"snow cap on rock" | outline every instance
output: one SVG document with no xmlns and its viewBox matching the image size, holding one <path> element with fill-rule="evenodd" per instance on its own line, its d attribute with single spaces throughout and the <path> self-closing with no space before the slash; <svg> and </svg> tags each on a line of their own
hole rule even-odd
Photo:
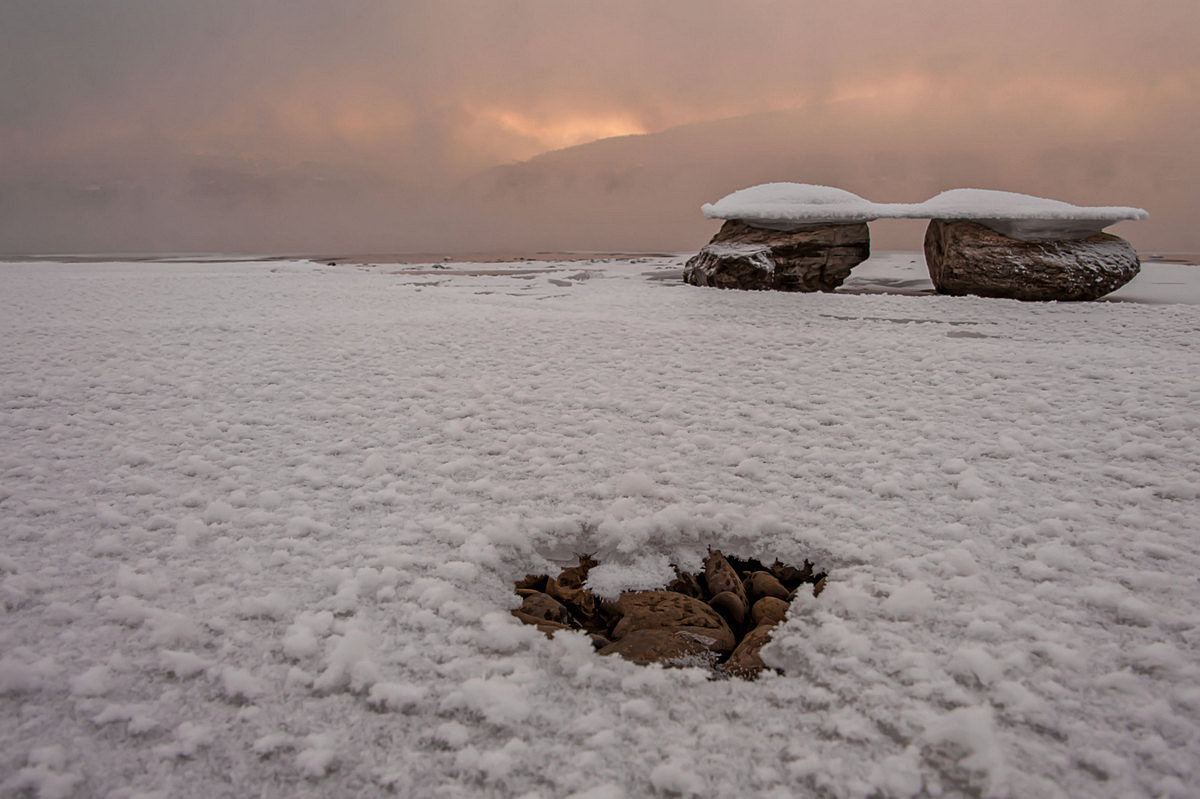
<svg viewBox="0 0 1200 799">
<path fill-rule="evenodd" d="M 921 203 L 876 203 L 844 190 L 820 185 L 779 182 L 758 185 L 736 191 L 701 209 L 706 217 L 725 220 L 738 219 L 756 227 L 783 229 L 804 225 L 864 222 L 880 219 L 946 219 L 979 221 L 1007 235 L 1025 238 L 1063 234 L 1067 237 L 1090 235 L 1117 221 L 1146 219 L 1150 216 L 1144 209 L 1121 206 L 1079 206 L 1064 202 L 1015 192 L 969 188 L 951 189 Z"/>
<path fill-rule="evenodd" d="M 874 211 L 876 204 L 848 191 L 827 186 L 786 182 L 779 182 L 759 185 L 736 191 L 711 204 L 704 204 L 701 210 L 708 219 L 739 219 L 757 226 L 769 226 L 773 223 L 800 223 L 804 224 L 856 222 L 869 221 L 879 217 Z"/>
</svg>

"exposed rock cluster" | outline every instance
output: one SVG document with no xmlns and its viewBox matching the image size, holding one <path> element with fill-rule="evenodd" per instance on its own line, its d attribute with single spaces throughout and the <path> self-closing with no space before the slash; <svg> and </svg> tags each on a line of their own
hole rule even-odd
<svg viewBox="0 0 1200 799">
<path fill-rule="evenodd" d="M 767 568 L 760 561 L 728 558 L 718 551 L 710 551 L 701 573 L 693 574 L 676 569 L 676 579 L 661 590 L 623 592 L 614 602 L 598 599 L 585 586 L 589 570 L 598 564 L 589 556 L 581 556 L 578 565 L 563 570 L 557 578 L 529 575 L 516 584 L 516 593 L 523 598 L 522 606 L 512 614 L 550 635 L 563 628 L 587 631 L 600 654 L 616 654 L 639 663 L 659 662 L 665 665 L 705 665 L 727 675 L 755 679 L 765 667 L 759 652 L 770 639 L 771 629 L 785 618 L 790 603 L 798 590 L 812 590 L 815 596 L 824 588 L 825 573 L 814 573 L 812 564 L 806 561 L 802 569 L 778 562 Z"/>
<path fill-rule="evenodd" d="M 1141 264 L 1134 248 L 1124 239 L 1105 233 L 1095 233 L 1086 237 L 1024 240 L 1010 237 L 977 222 L 933 219 L 928 226 L 924 242 L 924 250 L 931 280 L 939 293 L 1030 300 L 1055 300 L 1068 301 L 1096 299 L 1122 286 L 1138 274 Z"/>
<path fill-rule="evenodd" d="M 724 288 L 794 291 L 808 292 L 831 291 L 841 285 L 853 268 L 869 256 L 870 246 L 869 231 L 866 223 L 800 225 L 788 230 L 778 230 L 752 226 L 741 220 L 727 220 L 709 243 L 685 265 L 684 281 L 694 285 Z"/>
</svg>

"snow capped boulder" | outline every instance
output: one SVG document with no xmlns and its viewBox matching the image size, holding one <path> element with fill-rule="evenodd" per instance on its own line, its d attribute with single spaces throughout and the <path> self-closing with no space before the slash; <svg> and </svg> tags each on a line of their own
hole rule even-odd
<svg viewBox="0 0 1200 799">
<path fill-rule="evenodd" d="M 1133 247 L 1124 239 L 1100 232 L 1093 232 L 1083 237 L 1034 239 L 1012 238 L 979 221 L 935 219 L 930 222 L 925 236 L 924 250 L 931 280 L 939 293 L 947 294 L 1048 301 L 1092 300 L 1116 290 L 1138 274 L 1141 264 Z"/>
<path fill-rule="evenodd" d="M 866 222 L 801 224 L 789 230 L 767 229 L 730 218 L 708 244 L 686 264 L 684 280 L 692 285 L 725 288 L 794 291 L 832 291 L 845 280 L 852 268 L 868 257 L 870 245 L 869 233 Z"/>
<path fill-rule="evenodd" d="M 1116 289 L 1136 275 L 1140 266 L 1132 247 L 1119 238 L 1102 234 L 1103 228 L 1118 221 L 1148 219 L 1144 209 L 1119 206 L 1084 206 L 1013 192 L 967 188 L 949 190 L 921 203 L 876 203 L 841 189 L 808 184 L 772 183 L 745 188 L 701 208 L 706 217 L 728 220 L 711 242 L 686 264 L 685 282 L 700 286 L 801 291 L 832 290 L 842 283 L 853 267 L 869 256 L 868 220 L 930 218 L 925 248 L 932 279 L 939 292 L 1037 300 L 1093 299 Z"/>
</svg>

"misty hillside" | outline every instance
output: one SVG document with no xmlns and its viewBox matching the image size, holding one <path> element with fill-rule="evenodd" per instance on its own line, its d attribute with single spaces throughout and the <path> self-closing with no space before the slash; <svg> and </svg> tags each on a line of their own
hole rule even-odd
<svg viewBox="0 0 1200 799">
<path fill-rule="evenodd" d="M 699 207 L 737 189 L 763 182 L 792 181 L 838 186 L 877 201 L 919 201 L 952 187 L 994 188 L 1042 195 L 1085 205 L 1135 205 L 1151 211 L 1150 221 L 1118 225 L 1114 230 L 1145 251 L 1200 251 L 1200 234 L 1192 219 L 1200 201 L 1200 157 L 1191 142 L 1186 109 L 1170 120 L 1143 113 L 1118 133 L 1047 109 L 1020 119 L 931 106 L 928 101 L 901 108 L 876 99 L 848 101 L 677 126 L 655 133 L 605 139 L 478 172 L 464 181 L 434 162 L 415 170 L 382 145 L 377 149 L 331 148 L 318 160 L 255 154 L 248 141 L 232 155 L 197 153 L 169 140 L 96 141 L 69 159 L 7 164 L 0 193 L 0 252 L 244 251 L 249 252 L 482 252 L 507 250 L 684 251 L 700 247 L 717 227 L 700 215 Z M 923 223 L 876 222 L 871 230 L 876 249 L 920 249 Z"/>
<path fill-rule="evenodd" d="M 993 188 L 1048 196 L 1079 204 L 1127 204 L 1149 208 L 1152 220 L 1117 229 L 1136 244 L 1161 249 L 1200 248 L 1200 239 L 1166 233 L 1198 205 L 1200 190 L 1178 176 L 1197 173 L 1197 163 L 1181 164 L 1158 153 L 1179 150 L 1180 126 L 1165 124 L 1144 134 L 1161 141 L 1162 147 L 1135 146 L 1125 137 L 1081 132 L 1073 121 L 1049 116 L 1016 124 L 1005 119 L 970 115 L 955 109 L 884 111 L 857 100 L 803 109 L 758 114 L 680 126 L 657 133 L 611 138 L 542 155 L 524 162 L 490 169 L 467 184 L 474 202 L 505 215 L 504 231 L 514 239 L 541 235 L 550 245 L 583 249 L 611 247 L 616 240 L 628 249 L 685 248 L 704 242 L 717 224 L 700 216 L 699 206 L 745 186 L 774 180 L 836 185 L 877 201 L 916 202 L 952 187 Z M 923 227 L 920 223 L 876 224 L 876 247 L 918 248 Z"/>
</svg>

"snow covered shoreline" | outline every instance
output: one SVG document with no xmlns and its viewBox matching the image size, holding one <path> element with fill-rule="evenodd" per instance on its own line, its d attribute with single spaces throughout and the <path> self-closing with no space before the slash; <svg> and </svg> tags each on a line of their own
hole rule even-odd
<svg viewBox="0 0 1200 799">
<path fill-rule="evenodd" d="M 302 262 L 222 263 L 2 264 L 0 480 L 0 744 L 0 795 L 87 796 L 479 796 L 805 795 L 1192 796 L 1200 785 L 1200 522 L 1200 354 L 1196 267 L 1155 264 L 1106 303 L 1061 306 L 921 295 L 720 293 L 648 277 L 680 269 L 681 258 L 565 264 L 551 272 L 422 274 L 382 266 L 334 267 Z M 622 565 L 605 579 L 650 586 L 675 562 L 698 564 L 709 544 L 740 555 L 813 560 L 831 576 L 822 596 L 792 610 L 769 653 L 787 673 L 744 684 L 595 657 L 582 637 L 547 640 L 510 617 L 513 579 L 585 550 Z M 885 254 L 851 274 L 857 288 L 922 290 L 920 255 Z"/>
</svg>

